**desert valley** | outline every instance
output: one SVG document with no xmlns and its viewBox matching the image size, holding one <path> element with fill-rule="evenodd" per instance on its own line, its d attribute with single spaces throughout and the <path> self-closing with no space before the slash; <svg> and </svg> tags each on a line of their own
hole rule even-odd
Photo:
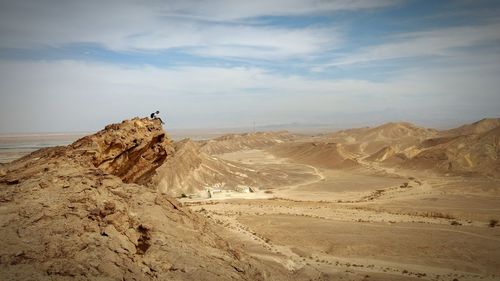
<svg viewBox="0 0 500 281">
<path fill-rule="evenodd" d="M 500 281 L 500 0 L 451 0 L 429 1 L 403 0 L 160 0 L 150 1 L 0 0 L 0 281 L 135 281 L 400 281 Z"/>
<path fill-rule="evenodd" d="M 396 123 L 317 134 L 300 134 L 285 132 L 263 132 L 226 135 L 206 140 L 172 140 L 156 119 L 135 118 L 111 125 L 97 133 L 86 136 L 66 146 L 44 148 L 0 166 L 0 235 L 2 242 L 0 253 L 0 279 L 5 280 L 370 280 L 499 280 L 500 270 L 500 119 L 485 119 L 448 130 L 422 128 L 409 123 Z"/>
</svg>

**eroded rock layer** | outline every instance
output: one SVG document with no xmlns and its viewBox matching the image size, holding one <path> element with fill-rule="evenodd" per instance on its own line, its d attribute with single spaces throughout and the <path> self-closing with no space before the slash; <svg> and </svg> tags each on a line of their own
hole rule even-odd
<svg viewBox="0 0 500 281">
<path fill-rule="evenodd" d="M 93 135 L 87 136 L 77 141 L 70 146 L 70 152 L 75 153 L 81 152 L 82 155 L 90 157 L 91 162 L 97 167 L 104 171 L 120 177 L 125 182 L 130 182 L 141 183 L 145 182 L 154 170 L 162 164 L 174 151 L 171 140 L 167 137 L 158 120 L 140 119 L 136 118 L 129 121 L 128 120 L 118 124 L 112 124 L 107 126 L 101 131 Z"/>
</svg>

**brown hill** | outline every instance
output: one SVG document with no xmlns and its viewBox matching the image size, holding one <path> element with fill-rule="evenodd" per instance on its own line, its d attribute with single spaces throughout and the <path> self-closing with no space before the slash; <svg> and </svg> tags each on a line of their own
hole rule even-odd
<svg viewBox="0 0 500 281">
<path fill-rule="evenodd" d="M 183 194 L 207 196 L 207 189 L 233 190 L 237 190 L 242 187 L 250 187 L 254 190 L 259 190 L 289 185 L 306 180 L 313 175 L 306 176 L 299 170 L 290 168 L 284 173 L 285 165 L 278 165 L 266 164 L 262 165 L 256 164 L 251 165 L 230 161 L 202 152 L 199 144 L 189 140 L 185 140 L 174 144 L 175 148 L 175 154 L 156 170 L 155 174 L 149 184 L 153 188 L 157 188 L 160 192 L 174 196 L 180 196 Z"/>
<path fill-rule="evenodd" d="M 174 148 L 158 121 L 146 119 L 135 119 L 109 126 L 99 133 L 84 138 L 67 147 L 58 147 L 40 150 L 2 167 L 0 175 L 0 236 L 2 240 L 0 251 L 0 280 L 232 280 L 295 279 L 278 269 L 265 266 L 247 255 L 239 252 L 219 236 L 224 230 L 213 225 L 203 218 L 184 208 L 174 199 L 134 182 L 148 181 L 156 167 L 163 165 L 169 159 Z"/>
<path fill-rule="evenodd" d="M 468 135 L 475 134 L 480 134 L 485 133 L 499 126 L 500 126 L 500 118 L 486 118 L 470 124 L 466 124 L 456 128 L 448 130 L 442 131 L 440 133 L 441 136 L 447 136 L 447 137 Z"/>
<path fill-rule="evenodd" d="M 294 136 L 285 131 L 281 132 L 262 132 L 239 134 L 231 134 L 223 136 L 210 140 L 203 144 L 201 151 L 210 155 L 213 155 L 226 153 L 249 149 L 261 149 L 268 146 L 285 142 L 294 139 Z"/>
<path fill-rule="evenodd" d="M 401 122 L 397 123 L 387 123 L 370 129 L 361 137 L 365 140 L 398 140 L 410 138 L 422 139 L 436 134 L 436 130 L 419 127 L 407 122 Z"/>
<path fill-rule="evenodd" d="M 423 150 L 407 162 L 405 166 L 414 168 L 435 169 L 445 172 L 466 173 L 470 173 L 494 176 L 500 176 L 500 127 L 497 127 L 489 131 L 479 134 L 474 134 L 445 138 L 432 141 L 436 144 L 432 147 L 428 141 L 422 146 Z"/>
<path fill-rule="evenodd" d="M 215 186 L 222 189 L 233 189 L 238 185 L 256 186 L 259 177 L 256 172 L 241 165 L 210 156 L 202 152 L 199 145 L 189 140 L 185 140 L 175 144 L 175 155 L 163 165 L 157 169 L 156 173 L 152 180 L 152 185 L 162 192 L 174 196 L 178 196 L 184 194 L 196 193 L 204 190 L 205 188 Z"/>
<path fill-rule="evenodd" d="M 268 148 L 269 152 L 280 157 L 288 158 L 295 162 L 308 164 L 320 167 L 340 169 L 341 168 L 349 168 L 359 165 L 353 158 L 353 156 L 344 150 L 342 145 L 337 143 L 319 142 L 296 142 L 294 143 L 287 143 L 278 145 Z"/>
<path fill-rule="evenodd" d="M 398 123 L 388 123 L 372 128 L 371 127 L 344 130 L 328 135 L 328 139 L 346 145 L 346 147 L 351 153 L 366 154 L 370 155 L 389 145 L 398 150 L 402 150 L 417 144 L 423 140 L 436 135 L 437 131 L 433 129 L 422 128 L 406 122 L 400 122 Z"/>
</svg>

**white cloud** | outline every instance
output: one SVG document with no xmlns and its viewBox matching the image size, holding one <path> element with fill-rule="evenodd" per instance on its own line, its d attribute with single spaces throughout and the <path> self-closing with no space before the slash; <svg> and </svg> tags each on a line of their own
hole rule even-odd
<svg viewBox="0 0 500 281">
<path fill-rule="evenodd" d="M 264 16 L 287 16 L 329 13 L 344 10 L 355 10 L 379 8 L 395 4 L 401 2 L 396 0 L 275 0 L 271 1 L 267 0 L 239 1 L 229 0 L 207 0 L 203 1 L 174 1 L 169 5 L 167 10 L 177 15 L 181 15 L 210 20 L 234 20 Z"/>
<path fill-rule="evenodd" d="M 372 46 L 362 48 L 360 51 L 351 53 L 344 56 L 329 63 L 320 65 L 320 68 L 328 66 L 339 66 L 374 62 L 384 60 L 406 58 L 419 58 L 429 56 L 454 57 L 463 56 L 464 52 L 456 49 L 471 47 L 483 44 L 491 44 L 500 39 L 500 23 L 488 23 L 490 24 L 444 28 L 427 31 L 401 34 L 387 38 L 388 43 Z"/>
<path fill-rule="evenodd" d="M 493 73 L 498 73 L 498 67 L 489 73 L 475 69 L 419 71 L 407 72 L 383 82 L 348 79 L 338 80 L 320 80 L 297 76 L 288 76 L 270 73 L 260 68 L 181 67 L 172 69 L 164 69 L 148 66 L 126 68 L 113 65 L 70 61 L 49 62 L 0 62 L 0 130 L 5 132 L 12 131 L 70 131 L 95 130 L 107 124 L 137 115 L 146 115 L 152 110 L 158 109 L 166 114 L 169 127 L 210 127 L 243 125 L 254 119 L 260 124 L 296 122 L 331 122 L 344 123 L 373 112 L 383 112 L 384 118 L 413 120 L 411 116 L 434 118 L 459 118 L 497 114 L 500 98 L 497 93 L 500 83 Z M 349 113 L 350 118 L 326 119 L 338 113 Z"/>
<path fill-rule="evenodd" d="M 335 28 L 312 27 L 308 28 L 288 28 L 257 24 L 246 19 L 269 15 L 305 15 L 345 10 L 365 9 L 385 6 L 395 2 L 386 0 L 378 1 L 331 1 L 321 0 L 301 1 L 297 0 L 283 1 L 228 1 L 221 0 L 217 1 L 42 1 L 4 1 L 0 3 L 0 46 L 14 48 L 38 48 L 46 46 L 58 47 L 74 43 L 91 43 L 98 44 L 115 51 L 150 51 L 177 48 L 199 55 L 221 57 L 243 57 L 265 59 L 278 59 L 296 56 L 308 56 L 327 49 L 335 48 L 341 40 L 339 33 Z"/>
<path fill-rule="evenodd" d="M 97 129 L 108 123 L 136 115 L 144 115 L 155 109 L 167 112 L 168 126 L 208 127 L 241 125 L 253 118 L 260 123 L 315 122 L 344 122 L 379 111 L 387 119 L 407 119 L 413 116 L 456 118 L 491 115 L 500 108 L 500 80 L 494 76 L 500 72 L 498 54 L 474 51 L 465 52 L 464 48 L 497 43 L 500 38 L 500 23 L 435 29 L 429 31 L 406 33 L 380 39 L 384 44 L 367 47 L 338 59 L 318 65 L 318 69 L 331 66 L 346 66 L 402 58 L 440 57 L 454 63 L 453 68 L 405 69 L 384 77 L 384 81 L 376 82 L 360 79 L 314 79 L 309 77 L 279 74 L 259 68 L 235 67 L 179 67 L 166 69 L 141 65 L 127 67 L 117 65 L 76 61 L 0 61 L 0 131 L 68 131 Z M 59 47 L 74 43 L 94 43 L 115 51 L 144 52 L 174 49 L 203 57 L 269 61 L 296 58 L 303 59 L 302 69 L 348 40 L 334 25 L 296 28 L 273 25 L 258 17 L 267 16 L 327 15 L 340 10 L 372 9 L 398 3 L 394 1 L 337 1 L 319 0 L 235 1 L 225 0 L 203 1 L 35 1 L 0 1 L 0 47 L 36 49 L 45 46 Z M 351 117 L 325 120 L 336 113 L 349 113 Z"/>
<path fill-rule="evenodd" d="M 133 49 L 146 50 L 172 48 L 182 48 L 186 52 L 202 56 L 225 58 L 281 59 L 296 56 L 304 56 L 316 53 L 332 47 L 341 41 L 339 34 L 334 28 L 296 29 L 291 29 L 234 25 L 236 26 L 218 25 L 210 25 L 206 26 L 189 24 L 182 25 L 178 24 L 170 30 L 164 30 L 154 33 L 131 37 L 117 45 L 109 47 L 116 49 Z"/>
</svg>

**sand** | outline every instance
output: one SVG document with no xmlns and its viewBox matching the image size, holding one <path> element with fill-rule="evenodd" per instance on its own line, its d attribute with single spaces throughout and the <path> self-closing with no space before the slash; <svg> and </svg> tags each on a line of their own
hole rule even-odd
<svg viewBox="0 0 500 281">
<path fill-rule="evenodd" d="M 202 214 L 233 232 L 232 240 L 245 242 L 245 251 L 260 259 L 279 263 L 294 272 L 310 266 L 335 280 L 406 280 L 496 280 L 500 274 L 500 228 L 488 226 L 490 219 L 500 219 L 500 183 L 496 178 L 451 176 L 425 171 L 388 167 L 368 161 L 360 161 L 361 167 L 353 169 L 331 169 L 293 162 L 304 167 L 303 172 L 317 177 L 288 186 L 272 189 L 272 198 L 266 199 L 256 197 L 243 199 L 202 201 L 185 203 L 194 211 Z M 225 159 L 258 166 L 275 165 L 287 165 L 292 160 L 275 156 L 266 151 L 255 149 L 220 155 Z"/>
</svg>

